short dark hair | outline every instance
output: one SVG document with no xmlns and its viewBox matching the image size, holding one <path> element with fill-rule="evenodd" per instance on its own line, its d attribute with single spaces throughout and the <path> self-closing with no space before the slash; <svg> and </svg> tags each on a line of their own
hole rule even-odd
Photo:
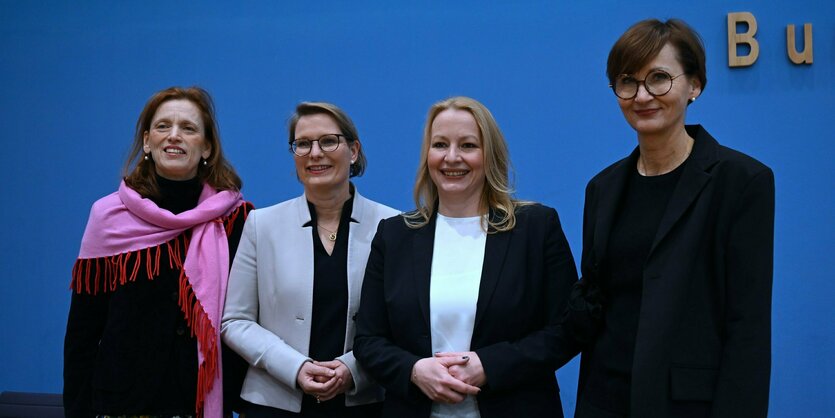
<svg viewBox="0 0 835 418">
<path fill-rule="evenodd" d="M 696 78 L 701 84 L 701 90 L 704 91 L 707 81 L 706 74 L 704 45 L 699 34 L 683 21 L 679 19 L 672 19 L 662 22 L 657 19 L 648 19 L 639 22 L 630 27 L 615 43 L 609 53 L 607 65 L 607 77 L 612 85 L 620 74 L 634 74 L 658 55 L 665 45 L 670 44 L 677 50 L 677 58 L 687 75 Z"/>
<path fill-rule="evenodd" d="M 293 114 L 290 118 L 288 122 L 289 139 L 288 143 L 292 144 L 295 139 L 295 131 L 297 123 L 302 116 L 307 116 L 317 114 L 324 114 L 332 117 L 349 144 L 359 140 L 357 129 L 348 115 L 341 109 L 333 104 L 325 102 L 303 102 L 298 104 Z M 356 161 L 351 165 L 349 177 L 357 177 L 362 176 L 367 166 L 367 161 L 362 147 L 360 147 L 358 153 Z"/>
<path fill-rule="evenodd" d="M 144 160 L 144 134 L 149 130 L 154 116 L 159 107 L 165 102 L 173 100 L 187 100 L 194 104 L 200 112 L 205 128 L 204 138 L 211 150 L 210 156 L 205 160 L 206 164 L 198 164 L 197 177 L 217 190 L 230 190 L 239 191 L 242 186 L 242 181 L 224 155 L 222 150 L 218 126 L 216 121 L 214 103 L 209 93 L 201 87 L 195 86 L 185 88 L 174 86 L 155 93 L 146 103 L 137 121 L 134 139 L 123 170 L 126 184 L 144 197 L 159 197 L 160 192 L 156 179 L 155 163 L 152 159 Z"/>
</svg>

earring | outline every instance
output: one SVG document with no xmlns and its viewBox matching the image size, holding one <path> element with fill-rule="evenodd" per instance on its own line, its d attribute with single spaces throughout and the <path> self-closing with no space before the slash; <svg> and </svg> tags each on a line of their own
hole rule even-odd
<svg viewBox="0 0 835 418">
<path fill-rule="evenodd" d="M 150 159 L 149 155 L 151 154 L 145 154 L 144 156 L 144 160 L 147 161 L 151 160 Z"/>
<path fill-rule="evenodd" d="M 207 166 L 207 160 L 203 159 L 202 164 L 203 166 Z"/>
<path fill-rule="evenodd" d="M 696 101 L 696 97 L 692 97 L 689 99 L 689 103 L 692 103 Z"/>
</svg>

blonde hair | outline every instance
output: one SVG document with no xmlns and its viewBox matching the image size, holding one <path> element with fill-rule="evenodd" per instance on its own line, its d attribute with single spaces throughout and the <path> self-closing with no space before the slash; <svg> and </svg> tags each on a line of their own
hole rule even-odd
<svg viewBox="0 0 835 418">
<path fill-rule="evenodd" d="M 421 149 L 421 155 L 413 193 L 416 210 L 403 215 L 406 226 L 416 229 L 427 225 L 438 206 L 438 190 L 431 178 L 427 162 L 428 154 L 431 143 L 433 120 L 442 112 L 449 109 L 464 110 L 471 114 L 479 127 L 485 170 L 485 180 L 479 203 L 482 213 L 489 214 L 482 226 L 487 233 L 502 232 L 512 230 L 516 222 L 515 210 L 518 206 L 530 203 L 517 200 L 511 196 L 514 191 L 509 177 L 512 167 L 506 142 L 503 135 L 490 111 L 481 103 L 469 97 L 457 96 L 435 103 L 429 110 L 425 125 Z"/>
</svg>

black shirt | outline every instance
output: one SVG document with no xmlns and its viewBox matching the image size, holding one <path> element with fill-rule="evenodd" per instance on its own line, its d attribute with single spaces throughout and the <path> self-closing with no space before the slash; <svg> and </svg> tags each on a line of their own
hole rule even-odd
<svg viewBox="0 0 835 418">
<path fill-rule="evenodd" d="M 171 413 L 192 414 L 195 408 L 198 361 L 196 338 L 192 336 L 184 316 L 177 311 L 179 307 L 175 298 L 179 296 L 179 270 L 161 270 L 160 276 L 153 281 L 142 281 L 139 285 L 156 286 L 158 290 L 157 294 L 169 294 L 171 302 L 163 309 L 167 318 L 173 319 L 174 335 L 166 347 L 159 347 L 160 351 L 168 354 L 159 359 L 164 365 L 157 370 L 162 370 L 164 375 L 160 376 L 159 385 L 146 389 L 155 393 L 155 409 L 160 412 Z M 162 209 L 178 214 L 196 207 L 203 187 L 198 178 L 182 181 L 170 180 L 157 176 L 157 182 L 161 193 L 161 197 L 151 199 Z M 190 237 L 191 230 L 187 230 L 185 236 Z"/>
<path fill-rule="evenodd" d="M 312 322 L 309 356 L 318 361 L 329 361 L 344 354 L 346 319 L 348 307 L 347 260 L 349 229 L 353 204 L 353 196 L 343 204 L 335 243 L 332 253 L 328 254 L 319 236 L 315 207 L 308 201 L 311 220 L 306 226 L 312 226 L 314 249 L 314 280 Z"/>
<path fill-rule="evenodd" d="M 309 356 L 316 361 L 330 361 L 344 354 L 345 334 L 348 310 L 348 286 L 347 267 L 349 232 L 352 212 L 353 206 L 353 195 L 343 205 L 335 243 L 332 252 L 328 254 L 320 238 L 315 207 L 308 201 L 312 221 L 304 226 L 311 226 L 314 246 L 314 280 L 312 318 Z M 302 410 L 304 416 L 328 415 L 345 409 L 344 393 L 326 402 L 319 404 L 311 396 L 304 396 Z"/>
<path fill-rule="evenodd" d="M 631 371 L 641 306 L 641 296 L 643 288 L 643 269 L 660 222 L 686 163 L 669 173 L 656 176 L 641 176 L 635 169 L 631 174 L 621 199 L 608 242 L 607 255 L 602 267 L 601 286 L 608 299 L 605 314 L 604 327 L 592 350 L 591 369 L 583 395 L 584 401 L 601 409 L 624 415 L 628 414 L 630 403 Z"/>
</svg>

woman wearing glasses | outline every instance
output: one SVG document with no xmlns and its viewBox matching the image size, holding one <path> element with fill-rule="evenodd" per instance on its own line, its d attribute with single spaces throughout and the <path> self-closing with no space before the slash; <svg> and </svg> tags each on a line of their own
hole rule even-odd
<svg viewBox="0 0 835 418">
<path fill-rule="evenodd" d="M 772 270 L 774 204 L 774 173 L 759 161 L 721 145 L 701 125 L 685 125 L 686 109 L 702 92 L 706 84 L 704 48 L 698 35 L 681 20 L 645 20 L 629 28 L 614 45 L 608 57 L 607 76 L 627 123 L 637 132 L 638 145 L 632 154 L 603 170 L 588 183 L 585 202 L 581 283 L 588 289 L 599 289 L 604 310 L 595 335 L 583 348 L 576 417 L 766 417 L 770 367 L 770 317 Z"/>
<path fill-rule="evenodd" d="M 243 408 L 247 418 L 272 417 L 372 417 L 379 414 L 382 392 L 358 365 L 352 351 L 355 317 L 370 244 L 379 221 L 399 212 L 362 197 L 348 178 L 363 175 L 366 163 L 355 125 L 342 110 L 330 103 L 300 103 L 289 123 L 289 145 L 294 157 L 297 176 L 304 188 L 304 195 L 270 207 L 250 212 L 232 270 L 222 325 L 223 340 L 250 363 L 241 396 L 248 404 Z"/>
<path fill-rule="evenodd" d="M 376 381 L 387 389 L 382 416 L 396 418 L 450 418 L 563 417 L 555 370 L 577 352 L 566 344 L 559 320 L 578 275 L 555 209 L 513 198 L 509 178 L 510 162 L 506 142 L 488 108 L 468 97 L 454 97 L 435 104 L 429 111 L 424 132 L 420 165 L 414 192 L 416 210 L 381 222 L 373 243 L 362 293 L 362 304 L 357 321 L 356 356 Z"/>
</svg>

